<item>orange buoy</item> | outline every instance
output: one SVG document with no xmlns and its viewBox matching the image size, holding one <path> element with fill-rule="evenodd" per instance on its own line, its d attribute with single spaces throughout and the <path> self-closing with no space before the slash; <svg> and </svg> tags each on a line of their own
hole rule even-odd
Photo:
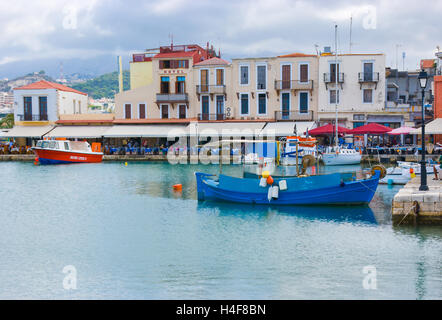
<svg viewBox="0 0 442 320">
<path fill-rule="evenodd" d="M 411 169 L 409 170 L 410 174 L 414 173 L 414 169 L 413 168 L 409 168 Z"/>
<path fill-rule="evenodd" d="M 39 160 L 39 158 L 37 156 L 35 159 L 35 162 L 38 162 Z"/>
<path fill-rule="evenodd" d="M 182 184 L 177 184 L 173 185 L 173 190 L 180 191 L 182 190 Z"/>
<path fill-rule="evenodd" d="M 272 177 L 270 176 L 268 176 L 266 181 L 268 185 L 272 185 L 274 181 Z"/>
</svg>

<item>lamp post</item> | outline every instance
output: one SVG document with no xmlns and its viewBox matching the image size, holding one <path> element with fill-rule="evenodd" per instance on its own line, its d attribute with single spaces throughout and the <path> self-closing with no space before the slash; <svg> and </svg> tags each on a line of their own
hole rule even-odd
<svg viewBox="0 0 442 320">
<path fill-rule="evenodd" d="M 426 72 L 425 71 L 421 71 L 418 76 L 419 84 L 422 90 L 422 138 L 421 136 L 422 142 L 422 148 L 421 171 L 421 184 L 419 188 L 420 191 L 428 191 L 429 189 L 427 183 L 426 161 L 425 158 L 425 113 L 424 109 L 425 99 L 425 89 L 427 85 L 427 83 L 428 77 Z"/>
</svg>

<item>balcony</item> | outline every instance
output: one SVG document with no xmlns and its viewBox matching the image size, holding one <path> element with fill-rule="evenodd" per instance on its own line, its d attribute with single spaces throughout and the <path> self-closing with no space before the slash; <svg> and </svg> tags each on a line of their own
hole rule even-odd
<svg viewBox="0 0 442 320">
<path fill-rule="evenodd" d="M 156 102 L 157 104 L 162 103 L 171 103 L 188 102 L 188 94 L 186 93 L 173 93 L 175 94 L 169 93 L 170 94 L 164 93 L 158 93 L 160 94 L 156 94 Z"/>
<path fill-rule="evenodd" d="M 48 115 L 46 114 L 32 115 L 34 114 L 18 114 L 17 117 L 18 117 L 18 121 L 48 121 Z"/>
<path fill-rule="evenodd" d="M 219 114 L 203 113 L 199 113 L 197 117 L 198 121 L 209 121 L 224 120 L 226 119 L 226 115 L 224 114 Z"/>
<path fill-rule="evenodd" d="M 313 112 L 314 111 L 310 110 L 308 112 L 304 113 L 299 112 L 299 110 L 290 110 L 288 111 L 275 111 L 275 120 L 280 121 L 313 121 Z"/>
<path fill-rule="evenodd" d="M 372 83 L 376 84 L 375 90 L 377 88 L 377 84 L 379 81 L 379 72 L 360 72 L 358 75 L 358 81 L 360 84 L 361 90 L 362 88 L 362 84 L 365 83 Z"/>
<path fill-rule="evenodd" d="M 203 94 L 209 94 L 211 98 L 212 101 L 213 99 L 213 95 L 217 94 L 220 95 L 226 95 L 226 86 L 224 85 L 196 85 L 196 93 L 198 97 L 198 101 L 200 99 L 200 95 Z"/>
<path fill-rule="evenodd" d="M 323 75 L 324 83 L 326 84 L 326 88 L 328 91 L 328 84 L 331 84 L 336 83 L 336 79 L 339 85 L 340 84 L 342 90 L 342 85 L 344 82 L 344 73 L 338 73 L 337 80 L 336 77 L 336 73 L 324 73 Z"/>
<path fill-rule="evenodd" d="M 307 90 L 311 91 L 312 89 L 313 91 L 313 80 L 309 80 L 306 82 L 301 82 L 298 80 L 290 80 L 286 81 L 280 80 L 275 80 L 275 89 L 279 95 L 279 91 L 284 90 L 293 90 L 296 96 L 296 91 Z"/>
</svg>

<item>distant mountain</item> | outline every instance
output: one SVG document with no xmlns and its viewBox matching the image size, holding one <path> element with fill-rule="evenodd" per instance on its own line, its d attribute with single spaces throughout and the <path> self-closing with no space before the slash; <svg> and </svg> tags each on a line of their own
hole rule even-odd
<svg viewBox="0 0 442 320">
<path fill-rule="evenodd" d="M 11 92 L 14 88 L 27 85 L 38 81 L 45 80 L 53 82 L 56 81 L 49 76 L 43 71 L 39 71 L 41 72 L 36 72 L 27 74 L 27 75 L 16 78 L 12 80 L 0 80 L 0 92 Z"/>
<path fill-rule="evenodd" d="M 117 93 L 119 89 L 118 80 L 118 72 L 113 72 L 111 73 L 107 73 L 95 78 L 82 83 L 74 84 L 70 86 L 75 89 L 86 93 L 90 96 L 95 99 L 106 98 L 114 98 L 115 93 Z M 129 71 L 123 71 L 123 86 L 124 90 L 128 90 L 130 88 L 129 75 Z"/>
</svg>

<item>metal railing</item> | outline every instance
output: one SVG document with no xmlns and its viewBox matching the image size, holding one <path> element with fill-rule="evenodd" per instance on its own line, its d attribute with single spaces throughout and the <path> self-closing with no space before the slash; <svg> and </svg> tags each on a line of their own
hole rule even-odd
<svg viewBox="0 0 442 320">
<path fill-rule="evenodd" d="M 37 115 L 31 114 L 18 114 L 17 117 L 18 117 L 18 121 L 48 121 L 48 115 L 46 114 L 41 114 Z"/>
<path fill-rule="evenodd" d="M 312 90 L 313 88 L 313 80 L 309 80 L 306 82 L 301 82 L 298 80 L 275 80 L 275 89 L 278 90 L 286 90 L 284 89 L 291 90 Z"/>
<path fill-rule="evenodd" d="M 298 110 L 290 110 L 286 111 L 275 111 L 275 120 L 280 121 L 285 121 L 283 120 L 292 121 L 313 121 L 313 111 L 311 110 L 306 111 L 308 112 L 301 112 Z"/>
<path fill-rule="evenodd" d="M 226 86 L 224 85 L 196 85 L 196 93 L 199 94 L 225 94 L 226 92 Z"/>
<path fill-rule="evenodd" d="M 358 81 L 361 82 L 378 82 L 379 80 L 379 72 L 359 72 L 358 75 Z"/>
<path fill-rule="evenodd" d="M 327 83 L 332 83 L 336 82 L 336 74 L 334 73 L 325 73 L 323 74 L 324 82 Z M 343 83 L 344 81 L 344 73 L 338 73 L 338 83 Z"/>
<path fill-rule="evenodd" d="M 168 94 L 158 93 L 160 94 L 156 94 L 156 101 L 158 102 L 162 102 L 166 103 L 171 102 L 187 102 L 188 100 L 188 94 L 186 93 L 172 93 Z"/>
<path fill-rule="evenodd" d="M 220 120 L 224 120 L 226 119 L 226 115 L 225 114 L 221 114 L 203 113 L 199 113 L 197 117 L 198 120 L 201 121 L 209 121 Z"/>
</svg>

